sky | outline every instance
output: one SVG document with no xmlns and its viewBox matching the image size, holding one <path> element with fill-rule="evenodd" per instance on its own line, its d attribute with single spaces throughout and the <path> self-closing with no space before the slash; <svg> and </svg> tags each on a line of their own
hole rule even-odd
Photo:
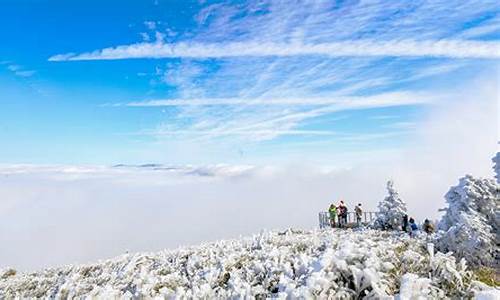
<svg viewBox="0 0 500 300">
<path fill-rule="evenodd" d="M 391 178 L 416 220 L 439 218 L 438 209 L 445 207 L 444 193 L 467 173 L 480 177 L 493 177 L 491 157 L 498 151 L 500 120 L 499 92 L 500 80 L 500 9 L 495 1 L 242 1 L 85 1 L 3 0 L 0 12 L 0 127 L 0 246 L 0 267 L 8 265 L 24 270 L 64 264 L 93 261 L 131 251 L 152 251 L 278 228 L 316 228 L 318 211 L 343 198 L 351 208 L 360 201 L 367 210 L 376 210 L 376 204 L 386 195 L 385 184 Z"/>
<path fill-rule="evenodd" d="M 317 163 L 352 165 L 355 161 L 346 162 L 340 157 L 347 151 L 355 153 L 367 148 L 377 151 L 393 151 L 405 146 L 413 137 L 415 129 L 434 105 L 454 96 L 457 87 L 465 84 L 478 74 L 488 73 L 498 78 L 500 10 L 494 1 L 465 1 L 452 5 L 447 1 L 390 1 L 215 1 L 105 1 L 3 1 L 0 17 L 0 37 L 5 42 L 0 45 L 0 140 L 5 141 L 0 150 L 1 163 L 68 164 L 164 163 L 175 164 L 241 163 L 261 164 L 296 161 L 299 148 L 306 160 Z"/>
</svg>

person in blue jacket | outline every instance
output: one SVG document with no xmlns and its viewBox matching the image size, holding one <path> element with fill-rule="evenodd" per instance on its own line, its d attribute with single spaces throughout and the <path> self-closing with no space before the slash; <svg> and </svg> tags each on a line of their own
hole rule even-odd
<svg viewBox="0 0 500 300">
<path fill-rule="evenodd" d="M 416 236 L 418 233 L 418 227 L 413 218 L 410 218 L 409 220 L 410 232 L 410 236 Z"/>
</svg>

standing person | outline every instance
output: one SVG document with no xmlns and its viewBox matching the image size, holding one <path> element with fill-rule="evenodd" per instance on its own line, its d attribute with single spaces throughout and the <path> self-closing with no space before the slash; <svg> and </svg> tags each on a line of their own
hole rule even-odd
<svg viewBox="0 0 500 300">
<path fill-rule="evenodd" d="M 423 226 L 423 231 L 429 235 L 430 234 L 434 233 L 434 226 L 430 220 L 426 219 L 425 220 Z"/>
<path fill-rule="evenodd" d="M 343 216 L 344 224 L 347 225 L 348 221 L 348 208 L 344 203 L 344 212 Z"/>
<path fill-rule="evenodd" d="M 331 204 L 329 208 L 330 224 L 333 229 L 335 226 L 335 220 L 337 213 L 337 209 L 335 205 L 333 204 Z"/>
<path fill-rule="evenodd" d="M 337 208 L 339 223 L 339 227 L 341 227 L 345 224 L 344 219 L 344 215 L 346 207 L 345 206 L 343 201 L 340 201 L 340 203 Z"/>
<path fill-rule="evenodd" d="M 339 215 L 339 219 L 340 219 L 343 226 L 346 226 L 347 224 L 347 219 L 348 209 L 343 200 L 341 200 L 339 206 L 338 205 Z"/>
<path fill-rule="evenodd" d="M 358 227 L 362 226 L 361 225 L 362 213 L 361 203 L 358 203 L 358 204 L 355 208 L 356 222 Z"/>
<path fill-rule="evenodd" d="M 403 217 L 402 226 L 402 231 L 407 232 L 408 232 L 408 216 L 406 213 Z"/>
<path fill-rule="evenodd" d="M 410 217 L 409 221 L 410 231 L 410 236 L 414 237 L 415 236 L 418 234 L 418 228 L 417 224 L 416 224 L 414 219 Z"/>
</svg>

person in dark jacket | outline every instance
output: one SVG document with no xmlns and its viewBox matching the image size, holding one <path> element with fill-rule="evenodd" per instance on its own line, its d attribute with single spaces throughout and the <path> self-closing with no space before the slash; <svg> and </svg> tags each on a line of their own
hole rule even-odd
<svg viewBox="0 0 500 300">
<path fill-rule="evenodd" d="M 337 209 L 338 210 L 339 222 L 339 228 L 341 223 L 344 226 L 348 225 L 347 224 L 347 219 L 348 209 L 343 200 L 341 200 L 339 205 Z"/>
<path fill-rule="evenodd" d="M 408 232 L 408 216 L 406 213 L 403 217 L 402 227 L 402 231 L 407 232 Z"/>
<path fill-rule="evenodd" d="M 358 227 L 361 226 L 362 214 L 363 212 L 361 207 L 361 203 L 360 203 L 355 207 L 355 211 L 356 221 Z"/>
</svg>

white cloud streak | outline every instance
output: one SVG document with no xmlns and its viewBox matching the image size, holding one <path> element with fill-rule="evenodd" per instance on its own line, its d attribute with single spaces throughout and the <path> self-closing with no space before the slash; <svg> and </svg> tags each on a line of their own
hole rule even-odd
<svg viewBox="0 0 500 300">
<path fill-rule="evenodd" d="M 164 130 L 160 130 L 149 133 L 155 136 L 180 136 L 193 135 L 212 136 L 210 137 L 231 136 L 233 135 L 238 136 L 243 136 L 260 137 L 288 135 L 307 136 L 330 136 L 337 135 L 337 132 L 332 131 L 320 130 L 271 130 L 273 129 L 265 130 L 242 130 L 238 129 L 228 130 L 222 130 L 217 129 L 213 130 L 169 130 L 171 131 Z M 149 134 L 146 131 L 145 134 Z"/>
<path fill-rule="evenodd" d="M 18 71 L 14 72 L 15 74 L 16 75 L 22 77 L 30 77 L 32 76 L 37 72 L 33 70 L 21 70 L 23 71 Z"/>
<path fill-rule="evenodd" d="M 21 66 L 12 64 L 13 65 L 8 65 L 7 68 L 9 71 L 15 72 L 21 69 Z"/>
<path fill-rule="evenodd" d="M 36 72 L 35 70 L 25 70 L 22 66 L 14 64 L 9 64 L 7 67 L 7 69 L 13 73 L 15 75 L 21 77 L 29 77 L 33 76 Z M 4 62 L 3 64 L 5 64 Z"/>
<path fill-rule="evenodd" d="M 286 56 L 295 56 L 318 55 L 332 57 L 381 57 L 385 56 L 400 57 L 440 57 L 463 58 L 480 58 L 493 59 L 500 58 L 500 43 L 495 41 L 447 40 L 431 40 L 427 41 L 405 40 L 384 41 L 364 40 L 354 40 L 339 42 L 310 44 L 294 43 L 270 43 L 248 42 L 216 43 L 212 44 L 200 43 L 189 43 L 183 42 L 175 44 L 153 43 L 142 43 L 113 47 L 80 54 L 61 54 L 50 57 L 48 61 L 105 60 L 151 58 L 176 58 L 180 57 L 193 58 L 216 58 L 250 56 L 254 57 L 267 56 L 281 57 Z"/>
<path fill-rule="evenodd" d="M 202 106 L 225 105 L 291 105 L 306 106 L 329 105 L 336 104 L 342 109 L 359 109 L 368 108 L 407 105 L 422 104 L 431 102 L 439 96 L 423 93 L 397 92 L 362 97 L 326 97 L 292 98 L 256 99 L 234 98 L 176 99 L 164 99 L 143 101 L 126 103 L 125 106 L 138 107 L 186 106 Z M 117 104 L 118 107 L 124 104 Z"/>
</svg>

